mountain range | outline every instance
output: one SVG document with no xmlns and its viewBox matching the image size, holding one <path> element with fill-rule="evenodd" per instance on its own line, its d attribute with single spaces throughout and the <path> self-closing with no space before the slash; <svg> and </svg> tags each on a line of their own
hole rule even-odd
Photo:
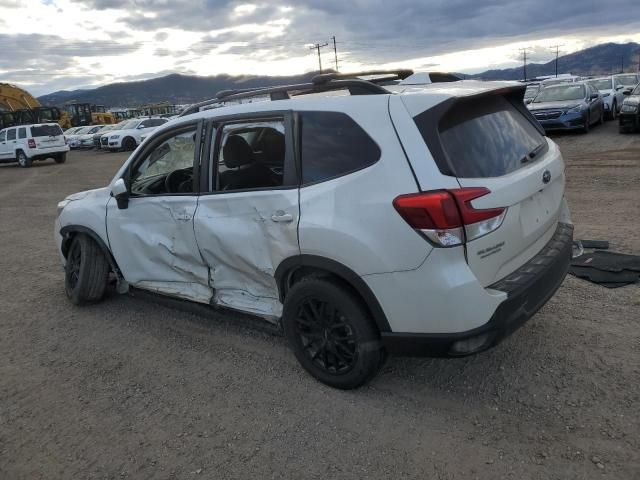
<svg viewBox="0 0 640 480">
<path fill-rule="evenodd" d="M 98 88 L 55 92 L 37 98 L 44 105 L 60 105 L 72 101 L 94 103 L 110 107 L 137 106 L 156 102 L 167 101 L 173 104 L 187 104 L 211 98 L 219 91 L 227 89 L 237 89 L 307 82 L 318 72 L 312 72 L 301 75 L 287 76 L 262 76 L 254 75 L 232 76 L 223 74 L 214 76 L 194 76 L 174 74 L 147 80 L 109 84 Z M 622 70 L 633 71 L 640 69 L 640 43 L 617 44 L 613 43 L 606 43 L 559 57 L 558 62 L 558 73 L 570 73 L 578 75 L 600 75 L 618 73 Z M 521 80 L 523 76 L 523 67 L 496 70 L 488 70 L 484 72 L 463 77 L 487 80 Z M 527 65 L 527 77 L 532 78 L 536 76 L 551 75 L 555 74 L 555 60 L 544 63 L 532 63 Z"/>
</svg>

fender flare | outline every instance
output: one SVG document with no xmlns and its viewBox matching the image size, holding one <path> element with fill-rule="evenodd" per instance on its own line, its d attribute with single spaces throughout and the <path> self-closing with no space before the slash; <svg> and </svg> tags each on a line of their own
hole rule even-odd
<svg viewBox="0 0 640 480">
<path fill-rule="evenodd" d="M 364 280 L 352 270 L 339 262 L 320 256 L 305 254 L 290 257 L 282 261 L 277 268 L 274 275 L 276 280 L 280 301 L 284 303 L 284 299 L 290 274 L 300 267 L 308 267 L 329 272 L 348 284 L 359 294 L 369 309 L 380 332 L 390 332 L 391 328 L 384 312 L 373 292 Z"/>
<path fill-rule="evenodd" d="M 65 258 L 66 258 L 73 236 L 77 234 L 84 234 L 93 239 L 102 250 L 118 280 L 118 283 L 124 282 L 124 278 L 109 248 L 100 236 L 90 228 L 80 225 L 68 225 L 60 229 L 60 233 L 63 238 L 61 246 L 61 251 Z"/>
</svg>

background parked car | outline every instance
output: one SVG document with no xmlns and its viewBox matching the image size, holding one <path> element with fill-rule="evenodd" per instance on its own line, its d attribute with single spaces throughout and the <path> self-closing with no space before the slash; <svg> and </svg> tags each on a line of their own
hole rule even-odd
<svg viewBox="0 0 640 480">
<path fill-rule="evenodd" d="M 100 140 L 101 136 L 108 132 L 111 132 L 119 126 L 123 126 L 126 121 L 125 121 L 118 124 L 106 125 L 99 131 L 92 135 L 92 139 L 93 147 L 97 149 L 101 149 Z"/>
<path fill-rule="evenodd" d="M 94 135 L 103 133 L 105 128 L 110 125 L 99 125 L 92 128 L 87 132 L 81 135 L 77 135 L 75 138 L 74 143 L 75 148 L 90 149 L 94 147 L 94 141 L 93 139 Z"/>
<path fill-rule="evenodd" d="M 524 98 L 524 102 L 527 104 L 531 102 L 539 92 L 541 88 L 541 86 L 540 82 L 531 82 L 533 83 L 528 83 L 525 91 Z"/>
<path fill-rule="evenodd" d="M 22 168 L 30 167 L 34 160 L 44 160 L 52 157 L 56 163 L 64 163 L 69 148 L 66 144 L 64 135 L 60 126 L 56 123 L 23 125 L 0 130 L 0 163 L 18 162 Z"/>
<path fill-rule="evenodd" d="M 112 151 L 125 150 L 134 150 L 141 142 L 141 136 L 154 130 L 168 121 L 166 118 L 141 118 L 128 121 L 122 127 L 116 131 L 110 132 L 101 137 L 101 147 Z"/>
<path fill-rule="evenodd" d="M 604 123 L 604 108 L 602 97 L 598 91 L 585 82 L 562 84 L 543 88 L 540 92 L 527 107 L 546 130 L 570 130 L 579 129 L 587 133 L 593 123 Z"/>
<path fill-rule="evenodd" d="M 638 83 L 640 83 L 640 75 L 633 73 L 626 73 L 622 74 L 618 74 L 613 76 L 614 82 L 616 88 L 622 86 L 624 91 L 631 92 Z"/>
<path fill-rule="evenodd" d="M 591 86 L 595 88 L 601 93 L 607 118 L 614 120 L 619 112 L 621 106 L 624 100 L 624 86 L 620 85 L 616 87 L 614 85 L 614 78 L 611 76 L 608 77 L 598 78 L 587 81 Z"/>
<path fill-rule="evenodd" d="M 630 92 L 624 94 L 627 95 L 622 105 L 619 118 L 619 129 L 620 133 L 625 133 L 628 131 L 637 131 L 640 127 L 640 83 Z"/>
</svg>

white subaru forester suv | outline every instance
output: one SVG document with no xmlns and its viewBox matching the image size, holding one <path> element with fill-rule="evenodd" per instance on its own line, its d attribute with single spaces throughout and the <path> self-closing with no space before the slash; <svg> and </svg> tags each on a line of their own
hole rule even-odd
<svg viewBox="0 0 640 480">
<path fill-rule="evenodd" d="M 567 273 L 572 247 L 572 227 L 565 199 L 565 175 L 562 154 L 523 105 L 524 85 L 467 81 L 402 88 L 394 93 L 375 83 L 329 75 L 318 77 L 313 83 L 243 92 L 221 92 L 216 99 L 193 106 L 180 117 L 159 128 L 131 155 L 107 187 L 71 195 L 59 204 L 54 236 L 64 264 L 66 294 L 76 305 L 102 299 L 110 277 L 123 293 L 131 287 L 253 314 L 281 327 L 301 365 L 320 381 L 337 388 L 356 388 L 374 377 L 388 353 L 445 356 L 465 356 L 492 347 L 536 313 L 556 291 Z M 273 100 L 212 108 L 224 101 L 230 103 L 261 96 Z M 329 89 L 351 95 L 323 95 Z"/>
</svg>

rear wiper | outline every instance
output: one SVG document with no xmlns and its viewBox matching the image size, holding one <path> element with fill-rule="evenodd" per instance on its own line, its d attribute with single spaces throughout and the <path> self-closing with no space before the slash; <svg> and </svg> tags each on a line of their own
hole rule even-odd
<svg viewBox="0 0 640 480">
<path fill-rule="evenodd" d="M 526 163 L 529 161 L 534 159 L 540 152 L 544 147 L 545 143 L 539 145 L 535 148 L 528 154 L 523 157 L 522 156 L 521 163 Z"/>
</svg>

